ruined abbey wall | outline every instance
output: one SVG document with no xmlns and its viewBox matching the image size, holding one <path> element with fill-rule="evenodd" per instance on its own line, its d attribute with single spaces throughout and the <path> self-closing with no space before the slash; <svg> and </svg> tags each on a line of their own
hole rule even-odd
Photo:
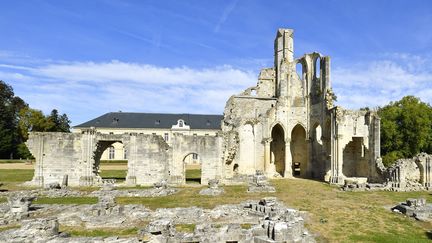
<svg viewBox="0 0 432 243">
<path fill-rule="evenodd" d="M 230 98 L 227 103 L 222 128 L 225 137 L 224 160 L 226 177 L 234 177 L 238 174 L 250 174 L 256 169 L 264 170 L 268 177 L 293 177 L 314 178 L 341 184 L 345 178 L 361 177 L 373 181 L 382 180 L 376 169 L 376 160 L 380 157 L 379 124 L 379 118 L 375 113 L 367 111 L 348 111 L 334 105 L 334 94 L 331 88 L 330 73 L 330 57 L 314 52 L 295 59 L 294 54 L 293 29 L 279 29 L 275 41 L 274 67 L 263 69 L 260 74 L 256 86 L 247 89 L 243 92 Z"/>
<path fill-rule="evenodd" d="M 201 183 L 205 184 L 211 179 L 219 179 L 224 183 L 253 174 L 258 170 L 263 171 L 267 177 L 274 178 L 280 177 L 289 178 L 295 177 L 319 179 L 330 183 L 343 184 L 346 179 L 353 181 L 381 182 L 385 181 L 380 156 L 380 118 L 372 111 L 353 111 L 344 109 L 334 104 L 336 97 L 331 88 L 330 57 L 314 52 L 294 59 L 294 32 L 290 29 L 279 29 L 276 36 L 274 54 L 274 67 L 262 69 L 259 75 L 257 85 L 229 98 L 226 105 L 220 134 L 212 136 L 197 136 L 173 134 L 170 146 L 160 136 L 131 133 L 119 134 L 102 134 L 93 129 L 84 130 L 81 134 L 41 133 L 31 134 L 28 144 L 31 151 L 36 158 L 36 172 L 32 184 L 43 185 L 51 182 L 66 183 L 72 185 L 92 185 L 102 183 L 98 172 L 101 153 L 114 142 L 121 142 L 127 151 L 128 167 L 126 183 L 132 185 L 149 185 L 164 179 L 173 184 L 185 184 L 185 157 L 190 154 L 199 154 L 202 165 L 202 174 Z"/>
<path fill-rule="evenodd" d="M 127 151 L 128 167 L 126 179 L 126 184 L 147 186 L 165 180 L 173 184 L 185 184 L 185 157 L 191 153 L 199 153 L 203 159 L 201 183 L 206 183 L 211 179 L 220 178 L 222 166 L 220 162 L 221 154 L 221 138 L 216 136 L 186 136 L 179 134 L 174 134 L 171 148 L 161 136 L 130 133 L 120 134 L 101 134 L 92 128 L 80 134 L 74 133 L 31 133 L 27 145 L 36 159 L 34 179 L 28 184 L 38 186 L 45 186 L 52 183 L 58 183 L 59 185 L 82 186 L 102 185 L 103 181 L 100 175 L 100 158 L 104 150 L 116 142 L 121 142 Z"/>
</svg>

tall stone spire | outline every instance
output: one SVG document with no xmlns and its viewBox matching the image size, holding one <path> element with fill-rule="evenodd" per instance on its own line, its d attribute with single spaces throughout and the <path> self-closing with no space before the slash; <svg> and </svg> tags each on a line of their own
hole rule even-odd
<svg viewBox="0 0 432 243">
<path fill-rule="evenodd" d="M 276 74 L 276 90 L 275 96 L 278 97 L 287 95 L 288 90 L 288 77 L 282 77 L 282 72 L 287 72 L 287 70 L 281 70 L 283 69 L 287 69 L 286 63 L 282 66 L 283 59 L 291 63 L 294 59 L 293 34 L 294 31 L 291 29 L 278 29 L 274 45 L 274 63 Z"/>
</svg>

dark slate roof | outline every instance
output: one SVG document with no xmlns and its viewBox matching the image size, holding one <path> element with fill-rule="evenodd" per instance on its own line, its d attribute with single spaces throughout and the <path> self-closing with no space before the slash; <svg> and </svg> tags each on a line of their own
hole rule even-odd
<svg viewBox="0 0 432 243">
<path fill-rule="evenodd" d="M 76 126 L 75 128 L 89 127 L 112 128 L 169 128 L 176 124 L 179 119 L 183 119 L 186 125 L 189 125 L 191 129 L 221 129 L 221 122 L 223 119 L 223 115 L 214 115 L 192 114 L 174 114 L 152 113 L 142 113 L 120 112 L 111 112 Z"/>
</svg>

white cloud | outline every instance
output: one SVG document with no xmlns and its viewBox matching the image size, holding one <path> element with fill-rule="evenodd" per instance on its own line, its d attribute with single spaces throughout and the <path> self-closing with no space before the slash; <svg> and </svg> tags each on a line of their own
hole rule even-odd
<svg viewBox="0 0 432 243">
<path fill-rule="evenodd" d="M 4 75 L 6 81 L 12 85 L 16 94 L 20 96 L 33 107 L 48 112 L 54 108 L 67 113 L 75 125 L 110 111 L 126 111 L 187 113 L 207 113 L 222 114 L 226 101 L 230 96 L 256 84 L 257 74 L 228 66 L 198 69 L 186 67 L 159 67 L 153 65 L 112 61 L 110 62 L 79 62 L 48 64 L 38 67 L 27 67 L 4 65 L 0 67 L 7 70 L 0 75 Z"/>
<path fill-rule="evenodd" d="M 349 63 L 350 66 L 332 68 L 332 74 L 333 87 L 338 97 L 338 104 L 350 108 L 359 108 L 367 106 L 372 107 L 381 106 L 386 104 L 390 101 L 395 101 L 407 95 L 413 95 L 419 97 L 426 102 L 432 103 L 432 97 L 429 95 L 432 88 L 432 70 L 430 65 L 426 65 L 432 60 L 422 57 L 409 55 L 395 53 L 397 54 L 385 54 L 381 60 L 366 62 Z"/>
</svg>

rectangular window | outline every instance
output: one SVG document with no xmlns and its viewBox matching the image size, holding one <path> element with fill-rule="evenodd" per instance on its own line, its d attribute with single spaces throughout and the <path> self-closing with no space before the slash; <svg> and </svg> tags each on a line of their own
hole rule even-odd
<svg viewBox="0 0 432 243">
<path fill-rule="evenodd" d="M 164 135 L 164 139 L 167 143 L 169 140 L 169 135 L 170 134 L 166 133 Z"/>
<path fill-rule="evenodd" d="M 115 157 L 115 148 L 112 146 L 110 146 L 109 149 L 109 159 L 114 159 Z"/>
<path fill-rule="evenodd" d="M 196 160 L 198 159 L 198 154 L 194 153 L 193 155 L 193 159 Z"/>
</svg>

